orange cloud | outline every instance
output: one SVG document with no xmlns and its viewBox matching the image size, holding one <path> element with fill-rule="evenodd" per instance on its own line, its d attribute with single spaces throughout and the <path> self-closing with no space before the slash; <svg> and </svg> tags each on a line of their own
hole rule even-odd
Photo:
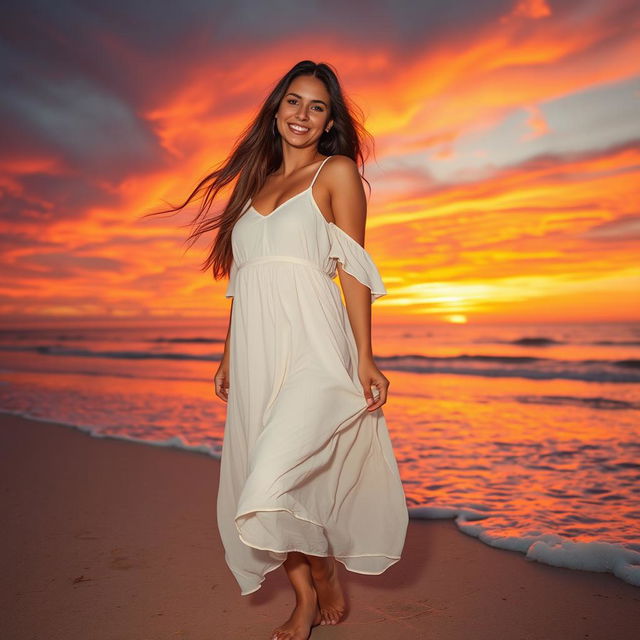
<svg viewBox="0 0 640 640">
<path fill-rule="evenodd" d="M 565 317 L 569 310 L 571 318 L 579 321 L 586 314 L 611 317 L 612 307 L 602 307 L 602 293 L 609 292 L 621 302 L 625 297 L 624 308 L 616 311 L 629 320 L 639 315 L 640 303 L 640 270 L 637 265 L 637 245 L 640 234 L 631 235 L 625 221 L 638 218 L 635 205 L 640 199 L 640 149 L 624 147 L 592 156 L 542 159 L 497 173 L 494 177 L 432 193 L 390 193 L 379 203 L 371 220 L 368 241 L 385 268 L 391 296 L 379 302 L 380 306 L 397 307 L 405 314 L 463 313 L 472 319 L 508 314 L 513 317 L 536 305 L 546 316 Z"/>
</svg>

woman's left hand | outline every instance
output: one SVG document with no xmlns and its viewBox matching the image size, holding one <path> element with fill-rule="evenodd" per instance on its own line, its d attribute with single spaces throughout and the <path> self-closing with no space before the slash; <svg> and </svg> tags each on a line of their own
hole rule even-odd
<svg viewBox="0 0 640 640">
<path fill-rule="evenodd" d="M 386 403 L 388 393 L 389 381 L 378 368 L 372 358 L 365 358 L 360 360 L 358 370 L 358 375 L 364 391 L 364 395 L 366 400 L 369 405 L 367 410 L 370 412 L 377 409 Z M 371 390 L 371 385 L 377 389 L 379 394 L 376 399 Z"/>
</svg>

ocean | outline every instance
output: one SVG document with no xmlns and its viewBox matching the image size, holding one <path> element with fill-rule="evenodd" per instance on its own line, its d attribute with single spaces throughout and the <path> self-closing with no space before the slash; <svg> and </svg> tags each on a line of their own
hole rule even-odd
<svg viewBox="0 0 640 640">
<path fill-rule="evenodd" d="M 640 587 L 640 324 L 374 325 L 373 341 L 376 363 L 390 380 L 389 399 L 383 408 L 401 473 L 410 514 L 414 518 L 454 518 L 460 530 L 496 547 L 521 551 L 531 560 L 570 568 L 609 572 Z M 224 329 L 212 324 L 142 328 L 69 328 L 7 329 L 0 331 L 0 411 L 77 427 L 96 437 L 117 437 L 219 457 L 227 405 L 215 395 L 213 380 L 224 343 Z"/>
</svg>

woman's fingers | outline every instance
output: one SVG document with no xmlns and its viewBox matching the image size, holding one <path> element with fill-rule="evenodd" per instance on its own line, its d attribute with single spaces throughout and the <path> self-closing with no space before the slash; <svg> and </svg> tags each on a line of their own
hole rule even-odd
<svg viewBox="0 0 640 640">
<path fill-rule="evenodd" d="M 372 377 L 364 388 L 366 389 L 375 388 L 375 392 L 372 391 L 373 401 L 367 408 L 368 411 L 374 411 L 386 403 L 388 394 L 389 381 L 380 372 L 379 376 Z"/>
<path fill-rule="evenodd" d="M 228 395 L 229 383 L 223 375 L 217 375 L 214 379 L 214 387 L 216 395 L 226 402 L 228 401 Z"/>
</svg>

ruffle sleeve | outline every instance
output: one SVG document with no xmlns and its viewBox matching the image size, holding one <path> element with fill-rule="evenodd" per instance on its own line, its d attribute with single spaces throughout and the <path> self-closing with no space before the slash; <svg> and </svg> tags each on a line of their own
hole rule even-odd
<svg viewBox="0 0 640 640">
<path fill-rule="evenodd" d="M 235 259 L 232 262 L 227 288 L 225 293 L 225 297 L 230 298 L 235 296 L 235 282 L 237 270 L 237 265 Z"/>
<path fill-rule="evenodd" d="M 343 269 L 371 290 L 371 303 L 388 293 L 386 289 L 378 269 L 371 257 L 365 249 L 349 235 L 334 223 L 329 223 L 330 249 L 329 258 L 336 258 L 342 265 Z M 336 268 L 330 276 L 335 278 Z"/>
</svg>

